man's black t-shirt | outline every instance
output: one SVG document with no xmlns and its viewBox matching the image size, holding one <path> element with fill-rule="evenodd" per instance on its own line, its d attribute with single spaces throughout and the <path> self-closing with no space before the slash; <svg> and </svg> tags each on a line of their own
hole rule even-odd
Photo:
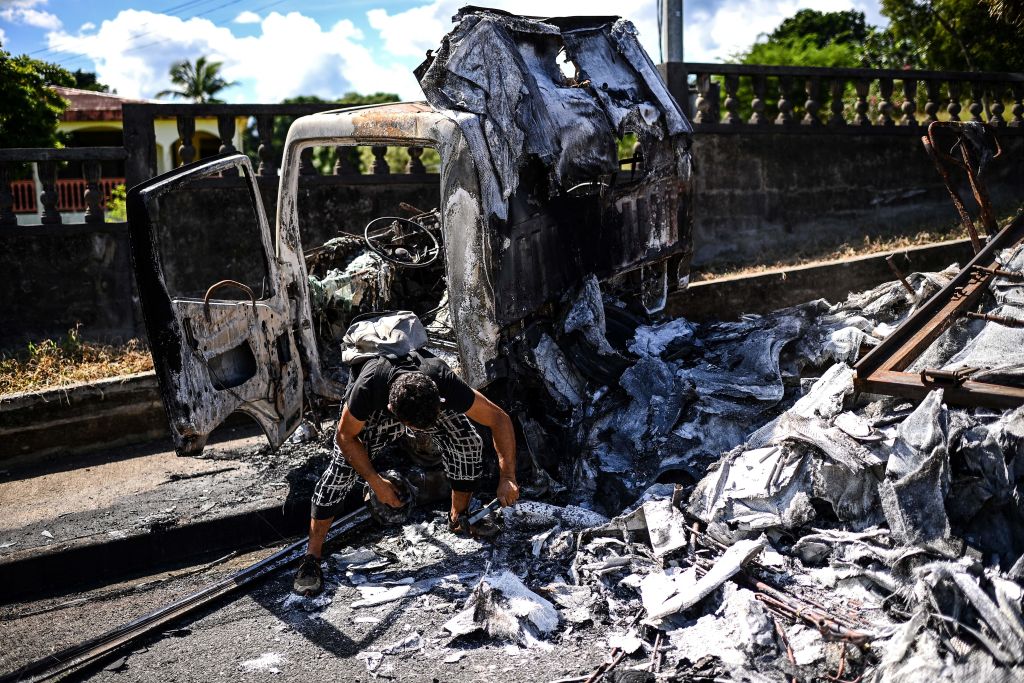
<svg viewBox="0 0 1024 683">
<path fill-rule="evenodd" d="M 363 364 L 356 377 L 350 384 L 346 393 L 346 404 L 352 416 L 361 421 L 366 421 L 375 411 L 387 409 L 389 388 L 392 380 L 400 374 L 415 371 L 422 372 L 433 380 L 438 387 L 443 409 L 464 413 L 472 407 L 475 397 L 473 390 L 455 374 L 448 365 L 439 359 L 420 352 L 420 358 L 408 358 L 393 362 L 382 357 L 372 358 Z"/>
</svg>

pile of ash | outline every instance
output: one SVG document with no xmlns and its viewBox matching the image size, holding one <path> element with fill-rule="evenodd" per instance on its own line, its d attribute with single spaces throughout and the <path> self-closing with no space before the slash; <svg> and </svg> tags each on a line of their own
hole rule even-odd
<svg viewBox="0 0 1024 683">
<path fill-rule="evenodd" d="M 583 336 L 598 359 L 628 360 L 616 383 L 601 384 L 565 350 L 564 339 L 540 338 L 532 358 L 555 406 L 542 430 L 567 429 L 576 458 L 562 465 L 563 501 L 612 516 L 625 507 L 611 522 L 567 535 L 560 522 L 538 532 L 532 547 L 571 559 L 565 585 L 555 590 L 564 624 L 594 611 L 609 615 L 621 638 L 609 656 L 624 655 L 623 665 L 668 676 L 742 679 L 874 676 L 878 681 L 1024 675 L 1024 510 L 1018 482 L 1024 471 L 1024 409 L 948 407 L 938 387 L 919 402 L 854 392 L 852 363 L 887 336 L 958 271 L 910 275 L 912 293 L 895 281 L 832 305 L 818 301 L 735 322 L 695 324 L 679 318 L 637 329 L 626 349 L 616 349 L 604 339 L 608 305 L 593 281 L 568 305 L 561 332 Z M 992 320 L 964 317 L 934 342 L 910 370 L 968 368 L 1016 387 L 1024 380 L 1024 329 Z M 1001 317 L 1024 320 L 1024 286 L 1018 279 L 994 279 L 982 308 Z M 1003 269 L 1018 272 L 1024 268 L 1024 248 L 1018 246 L 999 255 Z"/>
<path fill-rule="evenodd" d="M 449 663 L 474 655 L 464 644 L 490 640 L 523 649 L 561 647 L 575 637 L 607 651 L 602 680 L 899 680 L 1017 678 L 1024 674 L 1024 515 L 1018 483 L 1024 463 L 1024 410 L 949 407 L 938 388 L 920 402 L 855 393 L 851 365 L 957 273 L 950 270 L 910 275 L 914 295 L 894 281 L 832 306 L 821 300 L 735 322 L 692 323 L 681 318 L 639 327 L 620 345 L 608 342 L 606 316 L 617 304 L 604 298 L 593 280 L 568 304 L 560 328 L 538 341 L 531 359 L 548 394 L 544 416 L 526 416 L 527 450 L 558 441 L 568 454 L 543 488 L 550 503 L 531 499 L 503 512 L 506 533 L 495 546 L 454 538 L 441 521 L 422 521 L 384 532 L 373 548 L 348 548 L 330 559 L 328 581 L 359 592 L 344 608 L 356 610 L 413 598 L 441 609 L 444 619 L 412 639 L 361 653 L 371 675 L 386 675 L 389 657 L 421 657 Z M 1021 329 L 967 318 L 953 325 L 918 361 L 942 370 L 970 366 L 1019 386 Z M 984 306 L 999 315 L 1024 319 L 1024 285 L 996 279 Z M 314 604 L 288 597 L 303 609 L 329 612 L 338 601 L 329 596 Z M 1024 248 L 1002 254 L 1006 269 L 1022 270 Z M 572 354 L 580 338 L 598 361 L 586 366 Z"/>
</svg>

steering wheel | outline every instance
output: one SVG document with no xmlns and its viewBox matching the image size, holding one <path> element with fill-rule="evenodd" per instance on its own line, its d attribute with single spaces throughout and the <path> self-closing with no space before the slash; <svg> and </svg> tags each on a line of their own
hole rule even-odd
<svg viewBox="0 0 1024 683">
<path fill-rule="evenodd" d="M 427 228 L 421 224 L 405 218 L 387 216 L 371 220 L 364 229 L 364 241 L 369 249 L 386 261 L 402 267 L 420 268 L 430 266 L 438 259 L 440 252 L 440 245 L 434 234 Z"/>
</svg>

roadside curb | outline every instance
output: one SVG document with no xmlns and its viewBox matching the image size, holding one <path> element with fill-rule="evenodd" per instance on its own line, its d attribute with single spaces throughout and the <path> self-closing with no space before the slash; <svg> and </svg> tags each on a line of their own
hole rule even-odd
<svg viewBox="0 0 1024 683">
<path fill-rule="evenodd" d="M 83 453 L 100 448 L 132 444 L 170 436 L 155 373 L 147 372 L 42 391 L 13 394 L 0 398 L 0 467 L 16 466 L 28 460 L 34 463 L 44 460 L 49 456 Z"/>
<path fill-rule="evenodd" d="M 781 308 L 823 298 L 833 303 L 845 300 L 850 293 L 865 290 L 896 278 L 886 262 L 886 257 L 893 256 L 897 266 L 903 273 L 939 271 L 954 263 L 965 263 L 974 257 L 969 238 L 882 252 L 840 260 L 776 269 L 751 275 L 730 276 L 691 284 L 688 289 L 671 297 L 666 307 L 666 313 L 673 317 L 682 316 L 690 320 L 701 321 L 713 318 L 728 319 L 745 314 L 763 314 Z"/>
<path fill-rule="evenodd" d="M 226 552 L 294 539 L 308 531 L 309 509 L 305 504 L 278 503 L 271 507 L 265 507 L 186 524 L 119 537 L 93 537 L 28 549 L 0 557 L 0 584 L 5 588 L 0 595 L 0 604 L 24 600 L 43 595 L 51 596 L 149 573 L 156 567 L 186 566 L 218 557 Z"/>
</svg>

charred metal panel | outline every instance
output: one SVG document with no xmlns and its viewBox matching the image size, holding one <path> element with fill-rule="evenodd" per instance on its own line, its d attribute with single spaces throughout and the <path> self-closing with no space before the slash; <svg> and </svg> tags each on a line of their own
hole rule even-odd
<svg viewBox="0 0 1024 683">
<path fill-rule="evenodd" d="M 604 279 L 670 258 L 685 276 L 691 249 L 689 124 L 639 44 L 631 23 L 617 18 L 568 18 L 533 20 L 493 11 L 468 8 L 455 17 L 459 24 L 416 72 L 429 102 L 452 117 L 462 131 L 475 162 L 480 200 L 490 234 L 487 261 L 495 304 L 494 320 L 503 327 L 525 318 L 579 284 L 590 273 Z M 639 152 L 632 171 L 619 171 L 618 141 L 628 133 L 636 134 Z M 557 62 L 562 53 L 574 75 L 567 76 Z"/>
<path fill-rule="evenodd" d="M 473 386 L 482 386 L 488 381 L 487 364 L 499 355 L 500 328 L 496 320 L 491 262 L 492 236 L 485 223 L 477 170 L 470 146 L 449 112 L 439 112 L 424 103 L 400 103 L 327 112 L 300 118 L 290 128 L 286 145 L 278 205 L 278 253 L 286 268 L 302 269 L 301 285 L 293 298 L 303 347 L 315 351 L 316 342 L 308 322 L 311 318 L 307 280 L 301 251 L 296 203 L 301 150 L 316 145 L 352 145 L 385 144 L 416 145 L 436 148 L 441 158 L 441 221 L 444 240 L 445 271 L 449 289 L 449 307 L 457 336 L 463 377 Z M 324 396 L 339 398 L 341 389 L 328 379 L 315 360 L 308 369 L 312 391 Z"/>
<path fill-rule="evenodd" d="M 234 411 L 247 413 L 260 425 L 273 445 L 279 445 L 300 422 L 303 394 L 303 373 L 297 362 L 292 362 L 292 315 L 286 294 L 293 284 L 277 259 L 271 257 L 269 228 L 247 158 L 238 154 L 217 157 L 177 169 L 132 188 L 127 198 L 130 239 L 139 292 L 154 363 L 176 450 L 182 455 L 200 453 L 210 433 Z M 178 217 L 171 211 L 161 211 L 160 197 L 184 188 L 196 179 L 230 168 L 237 168 L 250 191 L 248 197 L 258 229 L 258 249 L 263 251 L 269 269 L 269 291 L 260 299 L 243 284 L 251 299 L 243 301 L 227 300 L 212 295 L 225 281 L 210 287 L 204 299 L 174 295 L 168 288 L 161 257 L 161 233 L 172 230 Z"/>
</svg>

